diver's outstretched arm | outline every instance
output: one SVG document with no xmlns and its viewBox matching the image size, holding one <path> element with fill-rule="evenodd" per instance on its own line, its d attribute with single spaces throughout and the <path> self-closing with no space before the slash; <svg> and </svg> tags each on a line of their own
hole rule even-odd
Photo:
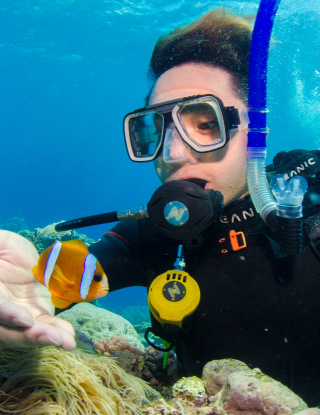
<svg viewBox="0 0 320 415">
<path fill-rule="evenodd" d="M 36 345 L 55 345 L 70 350 L 76 347 L 73 328 L 68 322 L 53 316 L 54 308 L 50 300 L 50 293 L 35 278 L 32 272 L 32 268 L 37 262 L 39 256 L 37 251 L 30 241 L 16 233 L 0 230 L 0 343 L 7 346 L 22 347 Z"/>
</svg>

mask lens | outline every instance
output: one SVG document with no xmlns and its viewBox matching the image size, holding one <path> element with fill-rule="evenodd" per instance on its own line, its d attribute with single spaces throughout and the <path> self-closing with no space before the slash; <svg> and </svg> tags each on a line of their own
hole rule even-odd
<svg viewBox="0 0 320 415">
<path fill-rule="evenodd" d="M 177 117 L 184 132 L 191 142 L 190 144 L 194 143 L 203 150 L 209 150 L 222 147 L 225 143 L 225 133 L 224 133 L 222 117 L 220 109 L 214 101 L 210 102 L 200 102 L 182 103 L 177 113 Z"/>
<path fill-rule="evenodd" d="M 129 129 L 130 141 L 134 157 L 143 159 L 153 157 L 157 152 L 161 143 L 161 140 L 163 132 L 163 117 L 160 113 L 154 112 L 150 112 L 150 113 L 134 116 L 130 119 L 128 125 Z"/>
</svg>

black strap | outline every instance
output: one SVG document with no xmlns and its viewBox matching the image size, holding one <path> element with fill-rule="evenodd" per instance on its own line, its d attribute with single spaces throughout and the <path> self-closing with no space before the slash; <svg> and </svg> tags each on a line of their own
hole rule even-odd
<svg viewBox="0 0 320 415">
<path fill-rule="evenodd" d="M 289 151 L 283 151 L 277 154 L 273 159 L 273 163 L 267 166 L 266 170 L 269 181 L 274 174 L 284 174 L 288 176 L 288 178 L 297 175 L 301 175 L 307 178 L 315 175 L 319 175 L 320 169 L 320 150 L 314 150 L 310 151 L 308 150 L 297 149 Z"/>
</svg>

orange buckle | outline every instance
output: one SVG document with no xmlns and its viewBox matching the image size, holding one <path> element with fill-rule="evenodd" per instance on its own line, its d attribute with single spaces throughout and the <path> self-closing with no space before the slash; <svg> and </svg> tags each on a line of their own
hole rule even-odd
<svg viewBox="0 0 320 415">
<path fill-rule="evenodd" d="M 241 249 L 246 248 L 247 244 L 246 245 L 246 240 L 243 232 L 239 231 L 239 232 L 232 230 L 230 232 L 230 238 L 232 247 L 234 251 L 240 250 Z"/>
</svg>

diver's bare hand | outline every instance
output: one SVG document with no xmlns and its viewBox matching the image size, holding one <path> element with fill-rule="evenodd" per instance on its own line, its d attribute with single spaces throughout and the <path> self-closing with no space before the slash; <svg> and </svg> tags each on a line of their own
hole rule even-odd
<svg viewBox="0 0 320 415">
<path fill-rule="evenodd" d="M 50 294 L 45 287 L 36 280 L 32 273 L 32 268 L 37 262 L 39 254 L 30 241 L 15 233 L 0 229 L 0 343 L 9 346 L 23 347 L 30 345 L 56 345 L 68 350 L 75 348 L 74 332 L 73 328 L 68 322 L 53 316 L 54 308 L 50 300 Z"/>
</svg>

